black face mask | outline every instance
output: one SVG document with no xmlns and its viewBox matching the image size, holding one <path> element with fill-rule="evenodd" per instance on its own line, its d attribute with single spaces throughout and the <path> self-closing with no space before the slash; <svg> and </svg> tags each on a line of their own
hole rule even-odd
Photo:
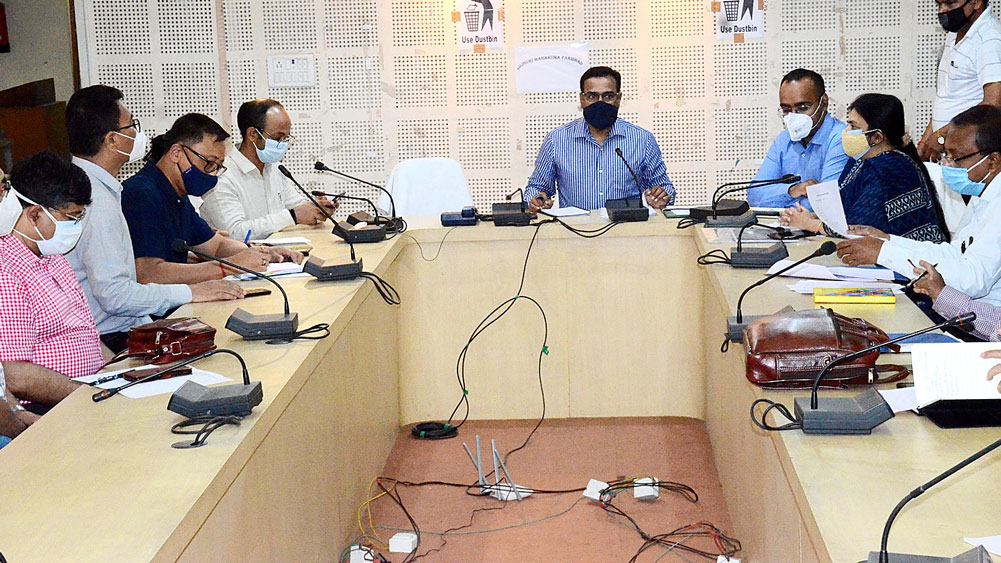
<svg viewBox="0 0 1001 563">
<path fill-rule="evenodd" d="M 957 32 L 965 26 L 969 21 L 969 17 L 964 13 L 965 3 L 964 5 L 944 13 L 939 13 L 938 18 L 940 23 L 945 30 L 949 32 Z"/>
<path fill-rule="evenodd" d="M 603 101 L 598 101 L 582 109 L 586 122 L 596 129 L 601 130 L 609 129 L 613 125 L 617 118 L 618 107 L 607 103 Z"/>
</svg>

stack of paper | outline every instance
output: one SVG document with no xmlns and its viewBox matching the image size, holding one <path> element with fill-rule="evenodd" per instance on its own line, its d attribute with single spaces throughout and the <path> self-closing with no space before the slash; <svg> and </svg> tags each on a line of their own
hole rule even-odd
<svg viewBox="0 0 1001 563">
<path fill-rule="evenodd" d="M 1001 349 L 1001 345 L 994 343 L 950 343 L 948 344 L 915 344 L 911 350 L 914 379 L 914 384 L 917 406 L 921 408 L 940 400 L 975 399 L 1001 399 L 1001 393 L 998 389 L 999 379 L 988 381 L 987 372 L 1001 361 L 981 358 L 981 352 Z"/>
<path fill-rule="evenodd" d="M 264 273 L 269 276 L 282 276 L 286 277 L 302 275 L 309 275 L 302 272 L 303 268 L 301 264 L 297 264 L 293 262 L 283 262 L 279 263 L 270 263 L 267 269 Z M 233 276 L 233 278 L 240 281 L 244 281 L 257 279 L 257 277 L 248 273 Z"/>
<path fill-rule="evenodd" d="M 589 215 L 591 212 L 573 206 L 563 207 L 539 210 L 541 214 L 553 217 L 568 217 Z"/>
<path fill-rule="evenodd" d="M 304 237 L 286 237 L 280 238 L 257 239 L 248 241 L 252 244 L 271 246 L 293 246 L 310 245 L 311 241 Z"/>
<path fill-rule="evenodd" d="M 824 266 L 815 264 L 805 263 L 782 274 L 783 277 L 788 277 L 840 281 L 870 282 L 877 281 L 889 281 L 894 279 L 894 273 L 890 270 L 880 268 Z M 788 267 L 795 262 L 785 259 L 775 263 L 766 273 L 770 275 Z"/>
</svg>

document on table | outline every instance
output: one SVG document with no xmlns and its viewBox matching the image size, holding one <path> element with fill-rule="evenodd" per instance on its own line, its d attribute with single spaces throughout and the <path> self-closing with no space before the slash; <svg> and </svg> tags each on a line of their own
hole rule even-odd
<svg viewBox="0 0 1001 563">
<path fill-rule="evenodd" d="M 563 207 L 539 210 L 541 214 L 556 217 L 568 217 L 589 215 L 591 212 L 573 206 Z"/>
<path fill-rule="evenodd" d="M 976 538 L 963 538 L 967 543 L 974 546 L 982 546 L 989 552 L 997 555 L 1001 555 L 1001 535 L 997 536 Z"/>
<path fill-rule="evenodd" d="M 980 354 L 985 351 L 1001 349 L 998 343 L 945 343 L 943 344 L 915 344 L 911 351 L 915 390 L 918 406 L 922 408 L 939 400 L 970 399 L 1001 399 L 1001 394 L 998 390 L 999 380 L 987 381 L 987 372 L 1001 360 L 980 358 Z"/>
<path fill-rule="evenodd" d="M 248 241 L 252 244 L 271 246 L 294 246 L 311 245 L 311 241 L 305 237 L 285 237 L 283 238 L 257 239 Z"/>
<path fill-rule="evenodd" d="M 902 286 L 898 284 L 873 282 L 866 282 L 851 280 L 846 281 L 824 280 L 814 280 L 804 279 L 794 284 L 786 286 L 791 290 L 797 293 L 807 295 L 813 295 L 814 289 L 821 288 L 839 288 L 862 289 L 891 289 L 895 295 L 903 294 Z"/>
<path fill-rule="evenodd" d="M 917 410 L 917 401 L 914 387 L 904 387 L 906 388 L 878 390 L 894 414 L 910 410 Z"/>
<path fill-rule="evenodd" d="M 231 379 L 216 373 L 192 368 L 192 373 L 188 375 L 153 381 L 135 385 L 121 392 L 120 394 L 133 399 L 137 399 L 156 395 L 173 393 L 188 380 L 206 386 L 231 381 Z M 126 372 L 137 368 L 132 367 L 114 371 L 104 372 L 89 376 L 76 378 L 75 382 L 90 383 L 107 376 Z M 131 382 L 120 378 L 96 386 L 102 389 L 113 389 L 121 387 Z M 168 366 L 159 366 L 147 365 L 140 368 L 153 368 L 158 367 L 164 368 Z"/>
<path fill-rule="evenodd" d="M 309 275 L 303 273 L 303 266 L 294 262 L 281 262 L 279 263 L 273 263 L 269 264 L 267 270 L 263 273 L 270 276 L 279 276 L 288 277 L 298 275 Z M 242 281 L 257 279 L 254 275 L 247 273 L 232 276 L 237 280 Z"/>
<path fill-rule="evenodd" d="M 809 201 L 818 218 L 839 235 L 848 237 L 848 225 L 840 194 L 840 189 L 837 181 L 828 181 L 806 187 Z"/>
<path fill-rule="evenodd" d="M 783 277 L 791 277 L 841 281 L 858 281 L 865 282 L 870 281 L 893 280 L 894 276 L 893 272 L 884 268 L 830 267 L 815 264 L 805 263 L 782 274 Z M 779 271 L 793 264 L 792 260 L 785 259 L 777 262 L 767 271 L 769 275 Z"/>
</svg>

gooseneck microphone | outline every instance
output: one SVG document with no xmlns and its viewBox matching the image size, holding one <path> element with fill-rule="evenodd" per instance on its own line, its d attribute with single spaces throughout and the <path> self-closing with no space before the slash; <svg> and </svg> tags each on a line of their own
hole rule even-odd
<svg viewBox="0 0 1001 563">
<path fill-rule="evenodd" d="M 769 268 L 780 260 L 788 258 L 788 250 L 782 240 L 790 232 L 783 227 L 777 227 L 765 224 L 759 223 L 756 217 L 750 222 L 741 228 L 738 234 L 736 247 L 731 249 L 730 260 L 730 265 L 735 268 Z M 766 247 L 743 249 L 742 240 L 746 230 L 752 226 L 757 226 L 775 231 L 779 236 L 779 241 Z"/>
<path fill-rule="evenodd" d="M 704 221 L 707 227 L 728 228 L 740 228 L 755 218 L 755 214 L 750 208 L 747 201 L 727 200 L 722 198 L 727 194 L 739 191 L 759 188 L 782 183 L 795 183 L 801 180 L 799 176 L 788 174 L 780 178 L 765 180 L 756 180 L 724 183 L 716 189 L 710 201 L 710 206 L 692 208 L 690 212 L 691 218 L 696 221 Z"/>
<path fill-rule="evenodd" d="M 882 534 L 880 550 L 876 559 L 876 553 L 870 552 L 869 561 L 878 561 L 878 563 L 890 563 L 890 555 L 887 550 L 889 531 L 895 519 L 907 503 L 923 494 L 929 489 L 985 456 L 1001 446 L 1001 438 L 986 447 L 958 463 L 926 483 L 913 490 L 897 504 L 887 519 Z M 981 545 L 972 550 L 951 560 L 976 561 L 990 561 Z M 893 562 L 916 563 L 920 561 L 935 561 L 944 559 L 910 555 L 893 554 Z M 962 558 L 966 555 L 975 555 L 980 554 L 982 558 Z"/>
<path fill-rule="evenodd" d="M 942 323 L 898 337 L 834 359 L 822 368 L 814 381 L 810 398 L 794 398 L 795 419 L 804 433 L 843 435 L 870 434 L 874 428 L 893 417 L 894 413 L 877 389 L 872 387 L 854 397 L 846 398 L 830 398 L 818 399 L 818 390 L 825 376 L 834 366 L 875 352 L 882 347 L 892 345 L 910 338 L 941 328 L 960 327 L 970 324 L 976 319 L 976 314 L 971 312 L 950 319 Z"/>
<path fill-rule="evenodd" d="M 379 218 L 378 209 L 372 200 L 365 198 L 353 196 L 349 196 L 345 194 L 333 194 L 325 192 L 321 190 L 312 190 L 310 193 L 317 198 L 323 196 L 362 202 L 366 203 L 373 208 L 374 214 L 373 224 L 378 223 Z"/>
<path fill-rule="evenodd" d="M 383 192 L 389 197 L 391 205 L 391 218 L 394 219 L 397 217 L 396 213 L 395 200 L 392 194 L 385 188 L 378 185 L 330 168 L 320 161 L 315 161 L 314 168 L 318 171 L 329 172 L 368 186 L 375 188 Z"/>
<path fill-rule="evenodd" d="M 643 192 L 644 191 L 641 183 L 637 175 L 631 166 L 625 158 L 622 152 L 621 148 L 616 147 L 615 151 L 616 155 L 621 159 L 629 171 L 633 178 L 637 186 L 640 198 L 642 198 Z"/>
<path fill-rule="evenodd" d="M 743 318 L 741 308 L 743 299 L 750 290 L 761 285 L 810 260 L 821 256 L 833 254 L 837 250 L 837 246 L 832 240 L 822 243 L 821 247 L 805 257 L 774 273 L 769 275 L 749 286 L 740 294 L 736 309 L 736 319 L 738 323 L 743 323 Z"/>
<path fill-rule="evenodd" d="M 333 218 L 298 181 L 294 178 L 289 170 L 283 165 L 279 163 L 278 168 L 280 172 L 288 178 L 310 202 L 320 210 L 322 214 L 333 222 L 334 227 L 332 232 L 340 237 L 351 245 L 351 260 L 355 260 L 353 243 L 377 242 L 385 240 L 386 226 L 368 225 L 362 228 L 347 229 Z M 362 198 L 349 198 L 353 200 Z M 349 196 L 339 196 L 347 198 Z"/>
<path fill-rule="evenodd" d="M 217 262 L 232 268 L 252 275 L 257 278 L 265 280 L 276 286 L 282 294 L 284 302 L 284 315 L 256 315 L 239 308 L 231 315 L 226 324 L 226 328 L 238 334 L 247 340 L 256 340 L 276 338 L 286 338 L 292 336 L 298 328 L 298 313 L 290 313 L 288 296 L 282 286 L 270 276 L 263 274 L 221 258 L 198 251 L 187 244 L 184 240 L 175 239 L 172 244 L 173 251 L 178 254 L 190 252 L 203 259 Z"/>
<path fill-rule="evenodd" d="M 801 181 L 800 175 L 788 174 L 780 178 L 767 180 L 754 180 L 746 182 L 734 182 L 721 185 L 714 193 L 711 203 L 714 211 L 714 217 L 716 217 L 718 212 L 718 208 L 723 198 L 728 194 L 744 190 L 754 189 L 784 183 L 794 184 Z M 723 190 L 725 187 L 730 189 Z"/>
<path fill-rule="evenodd" d="M 615 151 L 617 155 L 623 162 L 631 174 L 637 185 L 639 192 L 636 205 L 632 205 L 629 198 L 612 199 L 606 200 L 605 207 L 609 220 L 613 222 L 634 222 L 649 221 L 649 209 L 643 203 L 643 189 L 638 177 L 623 155 L 620 148 L 616 148 Z"/>
</svg>

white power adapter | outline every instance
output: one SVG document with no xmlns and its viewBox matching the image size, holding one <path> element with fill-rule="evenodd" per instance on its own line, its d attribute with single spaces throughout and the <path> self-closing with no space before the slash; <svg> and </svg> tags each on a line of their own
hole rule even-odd
<svg viewBox="0 0 1001 563">
<path fill-rule="evenodd" d="M 583 491 L 583 496 L 595 501 L 600 501 L 600 495 L 602 491 L 608 488 L 608 484 L 594 479 L 590 479 L 584 492 Z"/>
<path fill-rule="evenodd" d="M 634 479 L 634 498 L 646 501 L 656 501 L 659 497 L 659 493 L 658 480 L 653 478 L 649 478 Z"/>
<path fill-rule="evenodd" d="M 390 538 L 389 547 L 389 551 L 395 553 L 411 553 L 417 548 L 418 540 L 416 533 L 406 532 L 399 532 Z"/>
<path fill-rule="evenodd" d="M 377 560 L 371 549 L 357 545 L 352 545 L 350 548 L 350 563 L 371 563 Z"/>
<path fill-rule="evenodd" d="M 719 555 L 717 559 L 717 563 L 741 563 L 741 560 L 736 558 L 728 558 L 724 555 Z"/>
</svg>

